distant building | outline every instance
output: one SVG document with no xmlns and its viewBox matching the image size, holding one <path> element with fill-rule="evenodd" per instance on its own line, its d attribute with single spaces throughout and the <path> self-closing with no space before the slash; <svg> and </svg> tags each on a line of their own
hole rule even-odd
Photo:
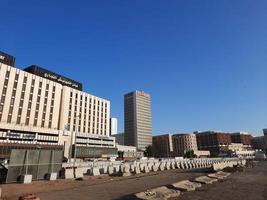
<svg viewBox="0 0 267 200">
<path fill-rule="evenodd" d="M 117 123 L 118 125 L 117 119 L 118 118 L 110 118 L 110 135 L 114 135 L 118 133 L 118 126 Z"/>
<path fill-rule="evenodd" d="M 249 133 L 245 132 L 239 132 L 235 133 L 232 133 L 231 135 L 231 139 L 232 143 L 240 143 L 246 146 L 243 146 L 247 149 L 251 149 L 252 147 L 252 138 L 253 138 Z"/>
<path fill-rule="evenodd" d="M 210 156 L 210 151 L 206 150 L 198 150 L 193 152 L 195 153 L 194 154 L 199 158 L 206 158 Z"/>
<path fill-rule="evenodd" d="M 175 156 L 182 156 L 189 151 L 198 151 L 197 141 L 196 139 L 196 135 L 194 134 L 176 134 L 172 136 L 173 142 L 173 152 Z"/>
<path fill-rule="evenodd" d="M 153 136 L 152 140 L 153 146 L 157 149 L 159 158 L 160 157 L 171 157 L 173 154 L 173 149 L 172 134 L 163 134 L 165 135 L 161 135 Z"/>
<path fill-rule="evenodd" d="M 265 137 L 263 136 L 259 136 L 257 137 L 253 137 L 252 139 L 252 143 L 253 149 L 260 150 L 264 150 L 266 149 L 265 142 Z"/>
<path fill-rule="evenodd" d="M 140 154 L 137 151 L 136 147 L 132 146 L 128 146 L 116 144 L 117 149 L 119 153 L 124 159 L 127 158 L 125 159 L 130 158 L 134 158 L 139 157 Z"/>
<path fill-rule="evenodd" d="M 264 135 L 264 149 L 267 153 L 267 129 L 263 129 Z"/>
<path fill-rule="evenodd" d="M 197 142 L 199 150 L 209 150 L 212 156 L 225 155 L 229 153 L 228 148 L 227 146 L 231 144 L 231 135 L 228 133 L 217 131 L 206 131 L 204 132 L 195 132 L 197 140 Z"/>
<path fill-rule="evenodd" d="M 144 151 L 147 146 L 152 145 L 152 130 L 151 107 L 151 102 L 150 95 L 142 91 L 135 91 L 124 95 L 124 126 L 125 130 L 124 141 L 125 145 L 136 146 L 138 150 Z"/>
<path fill-rule="evenodd" d="M 120 145 L 124 145 L 124 133 L 120 133 L 112 136 L 115 137 L 115 142 Z"/>
</svg>

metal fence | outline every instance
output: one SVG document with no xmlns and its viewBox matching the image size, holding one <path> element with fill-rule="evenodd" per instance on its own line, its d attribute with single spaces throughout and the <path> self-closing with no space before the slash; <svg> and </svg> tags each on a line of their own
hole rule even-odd
<svg viewBox="0 0 267 200">
<path fill-rule="evenodd" d="M 28 150 L 20 149 L 22 150 L 14 149 L 11 152 L 10 160 L 8 166 L 8 171 L 6 181 L 6 183 L 13 183 L 19 181 L 20 176 L 28 174 L 32 175 L 32 180 L 41 180 L 45 179 L 46 175 L 49 173 L 55 173 L 59 174 L 60 171 L 62 167 L 63 150 L 48 150 L 40 149 L 32 150 Z"/>
</svg>

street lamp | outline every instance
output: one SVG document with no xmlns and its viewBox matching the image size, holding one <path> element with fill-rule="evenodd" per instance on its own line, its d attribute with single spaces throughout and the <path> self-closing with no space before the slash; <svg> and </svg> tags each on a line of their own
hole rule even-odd
<svg viewBox="0 0 267 200">
<path fill-rule="evenodd" d="M 74 156 L 73 154 L 74 159 L 73 166 L 74 174 L 74 178 L 76 178 L 76 167 L 75 169 L 76 161 L 76 138 L 78 131 L 78 120 L 80 116 L 81 115 L 77 115 L 75 116 L 76 118 L 75 130 L 74 139 Z"/>
</svg>

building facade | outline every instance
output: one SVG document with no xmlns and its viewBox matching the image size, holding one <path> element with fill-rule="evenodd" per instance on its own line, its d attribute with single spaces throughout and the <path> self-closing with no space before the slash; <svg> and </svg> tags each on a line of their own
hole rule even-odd
<svg viewBox="0 0 267 200">
<path fill-rule="evenodd" d="M 206 150 L 210 151 L 211 156 L 226 155 L 229 153 L 228 146 L 229 145 L 231 144 L 231 135 L 228 133 L 223 132 L 219 131 L 206 131 L 204 132 L 195 132 L 197 140 L 197 143 L 199 150 Z"/>
<path fill-rule="evenodd" d="M 252 138 L 253 138 L 249 133 L 245 132 L 239 132 L 235 133 L 232 133 L 231 135 L 231 139 L 232 143 L 240 143 L 246 146 L 248 150 L 249 149 L 252 149 Z"/>
<path fill-rule="evenodd" d="M 253 137 L 252 142 L 253 149 L 258 150 L 265 150 L 265 137 L 263 136 L 259 136 L 257 137 Z"/>
<path fill-rule="evenodd" d="M 120 133 L 112 136 L 116 138 L 115 139 L 116 143 L 120 145 L 124 145 L 124 133 Z"/>
<path fill-rule="evenodd" d="M 72 158 L 73 146 L 75 142 L 77 148 L 91 148 L 89 147 L 115 148 L 115 139 L 110 136 L 110 101 L 97 97 L 82 91 L 82 84 L 37 66 L 32 66 L 22 70 L 15 67 L 15 58 L 7 54 L 0 52 L 1 57 L 0 62 L 0 149 L 6 148 L 10 149 L 15 148 L 26 148 L 33 147 L 37 145 L 44 145 L 52 148 L 54 146 L 63 148 L 65 157 Z"/>
<path fill-rule="evenodd" d="M 135 91 L 124 95 L 124 130 L 125 128 L 124 135 L 124 141 L 125 145 L 136 146 L 138 151 L 144 151 L 147 146 L 152 145 L 152 130 L 151 107 L 151 102 L 150 95 L 142 91 Z"/>
<path fill-rule="evenodd" d="M 195 134 L 175 134 L 171 137 L 173 138 L 173 145 L 174 155 L 177 156 L 184 156 L 187 152 L 192 151 L 196 152 L 198 149 L 197 143 L 196 136 Z"/>
<path fill-rule="evenodd" d="M 173 155 L 173 147 L 172 134 L 163 134 L 165 135 L 161 135 L 153 136 L 152 140 L 152 144 L 157 150 L 158 156 L 161 157 L 172 157 Z"/>
<path fill-rule="evenodd" d="M 267 129 L 263 129 L 264 137 L 264 149 L 267 153 Z"/>
<path fill-rule="evenodd" d="M 137 151 L 136 147 L 132 146 L 127 146 L 116 144 L 116 146 L 118 150 L 119 154 L 118 152 L 119 156 L 120 156 L 125 159 L 135 158 L 139 157 L 140 154 Z"/>
<path fill-rule="evenodd" d="M 117 118 L 110 118 L 110 135 L 116 135 L 118 132 L 118 122 Z"/>
</svg>

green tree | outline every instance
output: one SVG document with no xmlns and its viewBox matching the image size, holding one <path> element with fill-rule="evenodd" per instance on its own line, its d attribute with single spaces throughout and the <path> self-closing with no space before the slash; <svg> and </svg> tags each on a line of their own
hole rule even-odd
<svg viewBox="0 0 267 200">
<path fill-rule="evenodd" d="M 148 146 L 147 146 L 144 152 L 144 155 L 147 157 L 157 157 L 158 155 L 158 151 L 154 146 L 150 145 Z"/>
<path fill-rule="evenodd" d="M 184 154 L 185 159 L 186 158 L 196 158 L 197 157 L 196 153 L 195 155 L 193 150 L 190 150 L 188 151 Z"/>
</svg>

